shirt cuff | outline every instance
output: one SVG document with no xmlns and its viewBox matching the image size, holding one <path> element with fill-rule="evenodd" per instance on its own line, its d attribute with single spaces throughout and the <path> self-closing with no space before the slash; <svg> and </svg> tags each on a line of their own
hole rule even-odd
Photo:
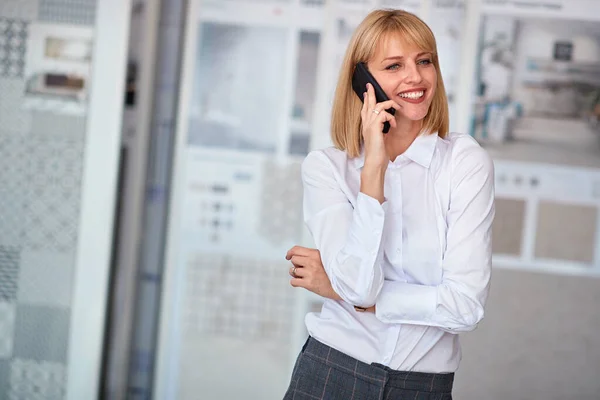
<svg viewBox="0 0 600 400">
<path fill-rule="evenodd" d="M 437 307 L 437 287 L 390 281 L 386 280 L 382 288 L 376 303 L 376 315 L 379 320 L 386 323 L 407 323 L 421 325 L 429 325 L 433 318 Z"/>
<path fill-rule="evenodd" d="M 346 250 L 351 254 L 361 257 L 368 255 L 376 257 L 379 252 L 384 227 L 385 215 L 388 205 L 387 200 L 380 204 L 378 200 L 363 193 L 359 192 L 354 213 L 353 223 L 351 225 Z"/>
</svg>

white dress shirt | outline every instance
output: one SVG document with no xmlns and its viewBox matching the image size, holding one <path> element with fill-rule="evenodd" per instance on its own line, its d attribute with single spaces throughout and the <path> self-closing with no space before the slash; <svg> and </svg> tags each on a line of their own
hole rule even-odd
<svg viewBox="0 0 600 400">
<path fill-rule="evenodd" d="M 388 165 L 385 176 L 383 204 L 360 192 L 360 177 L 365 157 L 349 158 L 346 153 L 334 148 L 312 151 L 302 164 L 302 178 L 304 186 L 304 219 L 322 256 L 323 263 L 334 289 L 345 301 L 325 300 L 321 313 L 309 313 L 305 318 L 309 334 L 319 341 L 366 363 L 376 362 L 397 370 L 439 373 L 457 371 L 461 356 L 457 332 L 472 331 L 483 317 L 491 270 L 491 228 L 494 215 L 494 168 L 490 156 L 469 135 L 449 134 L 444 140 L 436 134 L 418 136 L 405 152 Z M 353 306 L 371 306 L 376 304 L 376 313 L 356 312 Z"/>
</svg>

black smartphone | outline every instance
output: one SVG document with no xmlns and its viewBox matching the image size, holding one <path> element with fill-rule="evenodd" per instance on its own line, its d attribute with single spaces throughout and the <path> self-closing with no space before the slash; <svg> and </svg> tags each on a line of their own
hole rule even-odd
<svg viewBox="0 0 600 400">
<path fill-rule="evenodd" d="M 383 90 L 370 72 L 369 72 L 366 64 L 362 62 L 356 64 L 352 79 L 352 87 L 355 92 L 362 102 L 363 100 L 364 102 L 363 93 L 367 91 L 366 84 L 371 83 L 374 89 L 377 104 L 389 100 L 389 99 Z M 382 133 L 388 133 L 390 128 L 390 122 L 385 121 Z M 385 111 L 394 116 L 396 110 L 394 108 L 390 108 Z"/>
</svg>

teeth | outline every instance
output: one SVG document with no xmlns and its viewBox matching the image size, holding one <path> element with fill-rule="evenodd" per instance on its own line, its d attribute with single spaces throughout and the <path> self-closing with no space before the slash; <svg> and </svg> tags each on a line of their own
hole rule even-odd
<svg viewBox="0 0 600 400">
<path fill-rule="evenodd" d="M 424 95 L 424 91 L 418 91 L 416 92 L 412 92 L 404 93 L 400 94 L 400 97 L 408 98 L 413 99 L 417 99 L 423 96 Z"/>
</svg>

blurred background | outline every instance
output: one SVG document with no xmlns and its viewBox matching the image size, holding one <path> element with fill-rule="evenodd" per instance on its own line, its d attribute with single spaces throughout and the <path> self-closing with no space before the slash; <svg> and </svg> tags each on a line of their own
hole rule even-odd
<svg viewBox="0 0 600 400">
<path fill-rule="evenodd" d="M 341 59 L 355 26 L 374 7 L 394 7 L 414 12 L 427 22 L 435 33 L 451 112 L 451 130 L 470 133 L 492 154 L 496 168 L 497 214 L 494 226 L 494 273 L 486 317 L 476 331 L 462 335 L 463 360 L 455 381 L 455 398 L 463 400 L 600 400 L 600 0 L 0 0 L 0 399 L 282 399 L 295 358 L 305 339 L 304 314 L 320 309 L 320 299 L 289 286 L 285 252 L 295 244 L 313 246 L 303 225 L 300 165 L 308 151 L 329 145 L 329 111 Z"/>
</svg>

